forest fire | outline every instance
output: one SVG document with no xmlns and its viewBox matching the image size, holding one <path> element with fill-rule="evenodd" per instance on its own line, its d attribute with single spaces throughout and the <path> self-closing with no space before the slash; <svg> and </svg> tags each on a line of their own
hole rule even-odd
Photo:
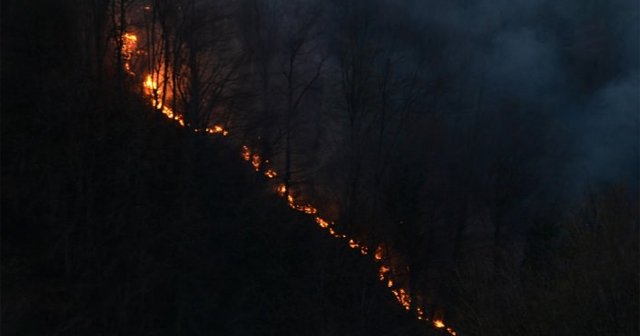
<svg viewBox="0 0 640 336">
<path fill-rule="evenodd" d="M 157 83 L 153 80 L 152 75 L 147 75 L 147 76 L 143 84 L 144 87 L 150 91 L 151 94 L 153 90 L 157 90 L 158 88 L 158 87 Z M 149 92 L 148 93 L 149 95 Z"/>
<path fill-rule="evenodd" d="M 149 97 L 151 101 L 152 106 L 163 113 L 166 117 L 177 122 L 184 128 L 185 124 L 184 119 L 182 115 L 175 114 L 172 109 L 166 106 L 161 102 L 157 100 L 157 96 L 161 95 L 161 91 L 160 93 L 157 82 L 153 80 L 152 75 L 147 75 L 145 80 L 143 83 L 143 87 L 145 88 L 145 92 Z"/>
<path fill-rule="evenodd" d="M 420 336 L 497 335 L 640 335 L 640 268 L 640 192 L 639 92 L 640 54 L 640 1 L 528 1 L 514 6 L 512 2 L 426 1 L 114 0 L 7 1 L 2 50 L 8 65 L 3 71 L 6 151 L 12 155 L 3 165 L 6 182 L 2 216 L 6 224 L 4 327 L 8 334 L 91 334 L 94 329 L 120 334 L 148 334 L 166 330 L 187 334 L 229 330 L 237 334 L 359 334 Z"/>
<path fill-rule="evenodd" d="M 138 39 L 136 35 L 128 33 L 125 33 L 122 37 L 122 55 L 123 63 L 125 70 L 129 75 L 133 76 L 136 74 L 132 70 L 132 66 L 131 61 L 135 53 L 137 46 L 137 41 Z"/>
<path fill-rule="evenodd" d="M 403 306 L 405 310 L 410 310 L 411 308 L 411 297 L 404 288 L 400 288 L 398 289 L 393 289 L 392 292 L 396 298 L 399 303 Z"/>
<path fill-rule="evenodd" d="M 363 255 L 369 255 L 368 247 L 354 238 L 339 232 L 334 228 L 335 224 L 321 217 L 317 208 L 310 204 L 298 202 L 284 183 L 277 183 L 275 190 L 277 195 L 286 199 L 288 206 L 297 211 L 314 216 L 315 223 L 322 229 L 327 229 L 330 236 L 334 238 L 346 240 L 347 246 Z M 408 311 L 412 310 L 412 302 L 416 302 L 404 287 L 396 287 L 396 282 L 392 277 L 392 269 L 385 261 L 389 261 L 388 250 L 382 245 L 378 245 L 372 255 L 374 261 L 381 264 L 378 270 L 379 279 L 390 291 L 401 306 Z M 143 86 L 145 95 L 153 107 L 162 113 L 169 119 L 177 122 L 180 126 L 185 127 L 185 122 L 182 115 L 174 113 L 172 109 L 164 105 L 162 100 L 157 97 L 162 96 L 162 90 L 151 74 L 144 76 Z M 260 154 L 251 150 L 248 145 L 242 145 L 240 154 L 243 160 L 249 162 L 256 173 L 262 172 L 266 178 L 272 180 L 279 176 L 275 169 L 268 167 L 270 160 L 265 160 Z M 126 61 L 124 65 L 125 69 L 129 75 L 136 76 L 132 70 L 131 59 L 136 52 L 137 36 L 133 34 L 128 33 L 123 36 L 122 52 Z M 197 133 L 203 132 L 207 134 L 227 136 L 230 132 L 220 125 L 215 125 L 202 129 L 193 129 Z M 434 320 L 431 324 L 434 328 L 441 329 L 453 336 L 457 336 L 456 332 L 441 320 Z M 430 321 L 421 307 L 415 306 L 416 319 Z"/>
</svg>

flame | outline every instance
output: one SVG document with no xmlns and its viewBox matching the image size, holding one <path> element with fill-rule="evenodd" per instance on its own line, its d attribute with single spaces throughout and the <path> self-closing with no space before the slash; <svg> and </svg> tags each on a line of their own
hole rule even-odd
<svg viewBox="0 0 640 336">
<path fill-rule="evenodd" d="M 318 216 L 316 216 L 315 220 L 318 225 L 322 228 L 327 228 L 329 227 L 329 223 L 325 220 L 322 218 Z"/>
<path fill-rule="evenodd" d="M 129 75 L 135 75 L 132 69 L 131 61 L 136 50 L 137 46 L 137 41 L 138 39 L 136 35 L 131 33 L 125 33 L 122 37 L 122 48 L 121 53 L 125 70 Z"/>
<path fill-rule="evenodd" d="M 134 51 L 136 47 L 137 41 L 137 36 L 134 34 L 129 33 L 125 33 L 123 36 L 124 41 L 129 45 L 122 46 L 128 51 Z"/>
<path fill-rule="evenodd" d="M 433 324 L 436 328 L 445 328 L 445 324 L 440 320 L 435 320 L 434 319 Z"/>
<path fill-rule="evenodd" d="M 151 91 L 156 90 L 158 89 L 158 85 L 156 81 L 154 81 L 151 74 L 150 74 L 148 75 L 147 75 L 145 80 L 143 83 L 144 88 L 145 88 Z"/>
</svg>

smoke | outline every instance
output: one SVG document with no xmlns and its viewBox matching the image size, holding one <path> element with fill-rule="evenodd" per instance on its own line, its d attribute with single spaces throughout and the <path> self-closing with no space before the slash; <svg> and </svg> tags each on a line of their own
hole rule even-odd
<svg viewBox="0 0 640 336">
<path fill-rule="evenodd" d="M 500 109 L 506 101 L 517 101 L 520 106 L 528 106 L 527 113 L 535 113 L 537 118 L 544 119 L 545 129 L 538 130 L 539 139 L 530 140 L 545 142 L 546 154 L 538 161 L 539 169 L 550 176 L 549 183 L 569 193 L 580 192 L 588 184 L 606 184 L 623 182 L 637 187 L 639 166 L 640 56 L 640 2 L 620 0 L 608 1 L 603 0 L 591 1 L 572 0 L 566 1 L 535 0 L 501 1 L 434 1 L 411 1 L 406 12 L 411 13 L 412 22 L 423 29 L 427 39 L 434 35 L 444 36 L 448 57 L 441 65 L 450 73 L 465 69 L 473 74 L 468 81 L 460 82 L 456 90 L 471 93 L 483 88 L 483 114 Z"/>
</svg>

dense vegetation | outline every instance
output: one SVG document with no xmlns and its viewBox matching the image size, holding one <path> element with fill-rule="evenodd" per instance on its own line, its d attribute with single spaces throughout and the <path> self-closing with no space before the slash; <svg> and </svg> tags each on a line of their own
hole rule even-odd
<svg viewBox="0 0 640 336">
<path fill-rule="evenodd" d="M 567 1 L 578 20 L 562 16 L 568 9 L 541 6 L 541 13 L 558 13 L 540 24 L 535 14 L 518 24 L 516 16 L 474 33 L 453 30 L 453 24 L 408 15 L 421 5 L 394 6 L 391 2 L 241 1 L 152 1 L 151 15 L 142 12 L 143 1 L 57 0 L 39 4 L 13 0 L 2 3 L 2 331 L 8 335 L 77 334 L 372 335 L 419 335 L 437 333 L 405 313 L 378 279 L 377 269 L 356 252 L 320 234 L 310 217 L 294 212 L 272 193 L 264 178 L 240 163 L 237 143 L 249 142 L 275 162 L 288 189 L 304 193 L 344 228 L 375 248 L 379 243 L 392 248 L 412 270 L 402 280 L 463 335 L 635 335 L 639 333 L 637 140 L 624 137 L 638 128 L 637 119 L 626 119 L 639 104 L 627 91 L 637 86 L 637 53 L 616 22 L 628 23 L 622 1 L 581 7 Z M 517 58 L 511 44 L 532 38 L 542 50 L 547 45 L 526 31 L 511 35 L 516 24 L 536 26 L 540 36 L 560 36 L 559 66 L 566 79 L 528 78 L 533 84 L 522 84 L 521 67 L 478 69 L 470 42 L 487 54 L 486 45 L 500 44 L 507 56 Z M 596 128 L 580 124 L 570 135 L 590 146 L 585 159 L 576 159 L 557 125 L 580 117 L 567 109 L 606 110 L 629 126 L 616 135 L 592 133 L 607 139 L 606 147 L 586 134 Z M 188 127 L 180 128 L 150 106 L 139 85 L 147 70 L 174 88 L 154 95 L 184 115 Z M 134 75 L 126 73 L 120 35 L 135 30 L 146 54 L 132 64 Z M 224 122 L 234 137 L 214 139 L 191 131 L 212 121 Z M 452 50 L 462 50 L 472 61 L 449 57 Z M 587 177 L 574 165 L 588 165 L 596 175 Z"/>
<path fill-rule="evenodd" d="M 6 36 L 3 68 L 2 309 L 2 330 L 5 335 L 157 334 L 190 335 L 217 333 L 227 335 L 334 335 L 355 334 L 424 335 L 424 328 L 405 315 L 376 281 L 375 270 L 346 248 L 318 235 L 308 217 L 297 215 L 267 190 L 264 180 L 242 165 L 237 152 L 228 146 L 178 128 L 154 112 L 139 96 L 114 91 L 111 77 L 100 82 L 75 67 L 77 54 L 70 22 L 48 17 L 49 10 L 61 9 L 51 4 L 4 22 L 12 29 Z M 67 33 L 31 40 L 32 34 L 59 31 Z M 47 66 L 33 67 L 45 58 Z"/>
</svg>

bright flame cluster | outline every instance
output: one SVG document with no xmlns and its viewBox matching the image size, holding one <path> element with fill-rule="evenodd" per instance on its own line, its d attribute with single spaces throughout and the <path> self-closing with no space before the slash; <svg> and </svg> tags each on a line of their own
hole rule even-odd
<svg viewBox="0 0 640 336">
<path fill-rule="evenodd" d="M 129 33 L 125 33 L 122 37 L 122 48 L 121 52 L 124 68 L 126 72 L 130 75 L 136 75 L 132 70 L 132 66 L 131 61 L 136 52 L 137 46 L 137 41 L 138 39 L 136 35 Z"/>
<path fill-rule="evenodd" d="M 335 223 L 320 216 L 318 209 L 309 203 L 299 201 L 284 184 L 276 184 L 275 192 L 281 197 L 285 198 L 289 207 L 297 211 L 312 215 L 319 228 L 327 231 L 331 237 L 344 240 L 347 246 L 363 255 L 369 255 L 369 249 L 367 244 L 360 242 L 355 239 L 337 231 Z M 402 307 L 411 312 L 413 299 L 408 289 L 401 286 L 397 286 L 392 275 L 392 268 L 389 263 L 391 259 L 383 245 L 378 245 L 372 254 L 374 262 L 380 265 L 378 269 L 379 280 L 385 284 Z M 150 100 L 151 105 L 161 112 L 169 119 L 184 127 L 185 123 L 183 116 L 176 113 L 156 98 L 161 96 L 161 90 L 151 74 L 145 77 L 143 84 L 145 94 Z M 243 160 L 249 162 L 254 170 L 258 173 L 262 170 L 265 177 L 273 179 L 279 176 L 276 170 L 268 166 L 269 161 L 263 159 L 260 153 L 252 151 L 247 145 L 242 145 L 240 154 Z M 125 58 L 125 70 L 132 76 L 136 75 L 131 71 L 131 65 L 130 61 L 136 51 L 137 35 L 128 33 L 123 36 L 123 54 Z M 429 322 L 434 327 L 445 331 L 452 336 L 457 336 L 457 332 L 447 325 L 440 319 L 429 319 L 422 308 L 414 304 L 414 308 L 417 319 Z M 215 125 L 202 129 L 194 129 L 194 133 L 203 132 L 209 134 L 226 136 L 230 133 L 221 125 Z"/>
</svg>

